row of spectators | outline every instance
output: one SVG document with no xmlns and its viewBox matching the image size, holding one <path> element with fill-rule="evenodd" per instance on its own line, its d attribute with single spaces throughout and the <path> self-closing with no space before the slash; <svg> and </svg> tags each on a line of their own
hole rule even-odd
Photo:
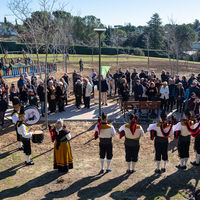
<svg viewBox="0 0 200 200">
<path fill-rule="evenodd" d="M 131 98 L 133 98 L 137 101 L 161 101 L 161 109 L 167 111 L 176 108 L 182 113 L 185 107 L 195 114 L 199 114 L 200 104 L 200 87 L 199 89 L 200 73 L 196 77 L 193 73 L 188 80 L 184 75 L 181 79 L 177 74 L 174 78 L 167 72 L 163 71 L 159 76 L 153 72 L 149 72 L 142 70 L 139 74 L 135 68 L 131 74 L 128 69 L 124 72 L 120 69 L 113 74 L 108 72 L 105 78 L 101 77 L 101 84 L 102 104 L 107 106 L 107 96 L 118 95 L 121 97 L 122 101 L 127 101 Z M 38 80 L 37 76 L 34 74 L 30 77 L 26 72 L 23 76 L 22 74 L 16 84 L 12 83 L 10 89 L 1 76 L 0 77 L 0 125 L 3 125 L 3 118 L 9 102 L 14 100 L 14 98 L 19 98 L 22 104 L 26 106 L 29 105 L 33 105 L 41 108 L 41 113 L 44 117 L 45 109 L 45 93 L 44 82 Z M 90 100 L 94 91 L 99 89 L 98 75 L 93 69 L 91 74 L 85 77 L 75 71 L 72 75 L 72 84 L 73 92 L 75 96 L 76 106 L 79 110 L 81 108 L 81 104 L 84 103 L 84 108 L 90 108 Z M 69 75 L 65 73 L 58 81 L 53 77 L 48 77 L 47 84 L 48 100 L 48 109 L 50 113 L 54 113 L 58 109 L 59 112 L 64 111 L 64 106 L 67 105 L 69 93 L 69 86 L 70 82 Z"/>
</svg>

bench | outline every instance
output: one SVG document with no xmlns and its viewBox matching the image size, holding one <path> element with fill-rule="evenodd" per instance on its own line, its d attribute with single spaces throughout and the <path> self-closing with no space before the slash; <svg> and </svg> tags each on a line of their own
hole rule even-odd
<svg viewBox="0 0 200 200">
<path fill-rule="evenodd" d="M 140 110 L 159 110 L 160 108 L 160 106 L 161 102 L 159 101 L 129 101 L 131 100 L 123 102 L 122 107 L 122 111 L 125 117 L 125 115 L 126 111 L 135 109 Z"/>
</svg>

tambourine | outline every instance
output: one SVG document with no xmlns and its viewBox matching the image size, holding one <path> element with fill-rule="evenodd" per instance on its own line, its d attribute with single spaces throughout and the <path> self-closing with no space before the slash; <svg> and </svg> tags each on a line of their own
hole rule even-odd
<svg viewBox="0 0 200 200">
<path fill-rule="evenodd" d="M 37 107 L 33 106 L 27 106 L 25 109 L 25 116 L 26 122 L 28 125 L 32 125 L 37 123 L 40 119 L 40 113 Z"/>
</svg>

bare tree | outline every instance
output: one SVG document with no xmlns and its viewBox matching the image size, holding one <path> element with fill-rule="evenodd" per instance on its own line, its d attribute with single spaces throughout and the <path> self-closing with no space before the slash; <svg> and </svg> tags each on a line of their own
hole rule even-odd
<svg viewBox="0 0 200 200">
<path fill-rule="evenodd" d="M 126 38 L 126 32 L 117 28 L 113 30 L 111 36 L 110 40 L 112 45 L 112 46 L 116 47 L 117 53 L 117 66 L 119 63 L 119 55 L 118 57 L 119 51 L 119 47 L 122 46 L 122 45 L 124 42 Z"/>
<path fill-rule="evenodd" d="M 30 33 L 32 37 L 32 44 L 34 44 L 39 59 L 38 51 L 39 49 L 39 44 L 41 44 L 44 49 L 45 55 L 45 80 L 44 78 L 45 84 L 45 123 L 47 129 L 48 127 L 48 120 L 47 99 L 47 72 L 48 74 L 47 67 L 47 63 L 49 48 L 54 36 L 58 31 L 58 26 L 53 19 L 53 15 L 52 14 L 54 10 L 56 0 L 39 0 L 40 9 L 41 10 L 36 12 L 32 12 L 30 2 L 29 0 L 10 0 L 9 5 L 10 9 L 17 18 L 19 20 L 25 24 L 26 26 L 25 25 L 26 30 L 25 31 Z"/>
</svg>

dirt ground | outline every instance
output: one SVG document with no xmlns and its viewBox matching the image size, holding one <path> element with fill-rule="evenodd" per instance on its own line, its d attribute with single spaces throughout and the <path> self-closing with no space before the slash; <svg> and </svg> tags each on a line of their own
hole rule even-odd
<svg viewBox="0 0 200 200">
<path fill-rule="evenodd" d="M 189 163 L 187 171 L 177 171 L 175 166 L 179 161 L 175 142 L 170 142 L 169 151 L 169 160 L 166 173 L 159 175 L 154 174 L 155 167 L 153 143 L 149 138 L 148 132 L 141 140 L 141 146 L 139 156 L 139 160 L 136 167 L 137 171 L 130 175 L 125 174 L 126 168 L 124 149 L 124 139 L 120 140 L 118 135 L 113 139 L 114 149 L 114 156 L 111 165 L 113 172 L 101 175 L 97 175 L 100 169 L 98 141 L 92 141 L 87 143 L 93 136 L 94 123 L 90 122 L 67 122 L 66 124 L 71 133 L 72 137 L 71 144 L 74 161 L 74 169 L 70 170 L 67 174 L 60 173 L 53 169 L 53 143 L 51 143 L 49 133 L 45 132 L 44 142 L 41 144 L 32 144 L 32 155 L 35 165 L 28 167 L 24 166 L 24 157 L 23 152 L 16 150 L 17 146 L 15 133 L 13 125 L 1 131 L 0 140 L 0 199 L 28 199 L 32 200 L 43 199 L 49 200 L 54 199 L 119 199 L 127 200 L 144 199 L 172 199 L 176 200 L 189 199 L 189 197 L 196 189 L 200 187 L 199 181 L 200 177 L 200 168 L 192 167 Z M 194 159 L 193 144 L 192 140 L 190 152 L 190 161 Z M 114 124 L 117 130 L 121 124 Z"/>
</svg>

